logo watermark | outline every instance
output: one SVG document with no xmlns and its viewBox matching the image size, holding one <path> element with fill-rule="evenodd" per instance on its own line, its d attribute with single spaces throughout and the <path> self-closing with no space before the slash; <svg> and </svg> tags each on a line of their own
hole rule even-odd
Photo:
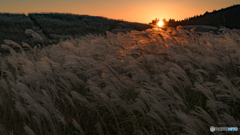
<svg viewBox="0 0 240 135">
<path fill-rule="evenodd" d="M 211 126 L 210 129 L 211 132 L 218 131 L 238 131 L 238 127 L 217 127 Z"/>
</svg>

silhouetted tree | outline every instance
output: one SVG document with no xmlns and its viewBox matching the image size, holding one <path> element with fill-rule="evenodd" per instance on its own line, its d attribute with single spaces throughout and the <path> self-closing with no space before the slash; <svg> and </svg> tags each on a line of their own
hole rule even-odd
<svg viewBox="0 0 240 135">
<path fill-rule="evenodd" d="M 172 19 L 170 18 L 167 23 L 168 26 L 176 26 L 174 25 L 178 22 L 174 20 L 176 19 Z"/>
<path fill-rule="evenodd" d="M 157 25 L 157 24 L 160 20 L 156 18 L 154 19 L 156 20 L 152 20 L 152 22 L 148 24 L 156 25 Z"/>
<path fill-rule="evenodd" d="M 210 13 L 208 12 L 207 10 L 204 14 L 205 15 Z"/>
<path fill-rule="evenodd" d="M 174 23 L 175 21 L 175 19 L 171 19 L 171 17 L 168 22 L 169 23 Z"/>
<path fill-rule="evenodd" d="M 167 21 L 164 17 L 163 20 L 162 20 L 164 24 L 167 24 Z"/>
</svg>

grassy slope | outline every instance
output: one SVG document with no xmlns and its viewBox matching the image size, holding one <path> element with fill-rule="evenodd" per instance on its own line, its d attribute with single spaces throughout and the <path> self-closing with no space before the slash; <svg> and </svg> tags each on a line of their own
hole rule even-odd
<svg viewBox="0 0 240 135">
<path fill-rule="evenodd" d="M 219 35 L 206 32 L 200 36 L 194 32 L 185 31 L 180 26 L 175 29 L 171 28 L 166 31 L 132 31 L 125 34 L 121 33 L 115 34 L 106 31 L 106 36 L 87 35 L 80 38 L 61 42 L 41 49 L 29 47 L 31 51 L 17 53 L 11 50 L 11 55 L 1 58 L 0 97 L 0 133 L 5 134 L 12 132 L 16 134 L 78 134 L 176 134 L 182 133 L 193 134 L 210 134 L 209 126 L 222 127 L 240 127 L 239 103 L 240 97 L 240 61 L 240 31 L 223 28 Z"/>
</svg>

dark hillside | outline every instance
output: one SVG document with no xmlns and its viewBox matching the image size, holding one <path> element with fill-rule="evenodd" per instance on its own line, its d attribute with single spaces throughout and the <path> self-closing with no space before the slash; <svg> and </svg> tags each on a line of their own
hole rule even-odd
<svg viewBox="0 0 240 135">
<path fill-rule="evenodd" d="M 20 14 L 0 13 L 0 45 L 3 44 L 5 39 L 12 40 L 20 44 L 23 42 L 27 43 L 33 46 L 44 43 L 46 45 L 59 42 L 62 39 L 67 39 L 74 38 L 88 34 L 106 35 L 105 34 L 106 31 L 111 31 L 116 34 L 118 32 L 124 32 L 132 30 L 137 30 L 141 31 L 152 27 L 151 25 L 138 23 L 128 22 L 122 20 L 118 20 L 110 19 L 104 17 L 83 15 L 68 14 L 54 13 L 32 13 L 27 16 L 24 14 Z M 30 29 L 43 37 L 43 41 L 38 40 L 34 39 L 30 36 L 25 34 L 25 29 Z M 1 48 L 0 51 L 1 54 Z"/>
<path fill-rule="evenodd" d="M 15 42 L 20 42 L 26 39 L 27 38 L 25 34 L 24 33 L 25 29 L 28 29 L 33 28 L 34 24 L 25 14 L 18 14 L 0 13 L 0 43 L 4 43 L 2 41 L 5 39 L 9 39 L 17 41 Z"/>
<path fill-rule="evenodd" d="M 171 19 L 168 23 L 168 26 L 186 25 L 208 25 L 217 27 L 222 26 L 224 26 L 230 28 L 240 28 L 240 5 L 233 5 L 235 6 L 228 7 L 217 11 L 215 10 L 212 12 L 206 12 L 202 15 L 192 17 L 185 19 L 181 21 L 175 21 Z"/>
</svg>

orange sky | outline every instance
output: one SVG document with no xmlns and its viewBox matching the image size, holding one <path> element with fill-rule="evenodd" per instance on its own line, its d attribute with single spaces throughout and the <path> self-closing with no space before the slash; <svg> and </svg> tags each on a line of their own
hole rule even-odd
<svg viewBox="0 0 240 135">
<path fill-rule="evenodd" d="M 63 13 L 84 14 L 98 16 L 103 16 L 108 18 L 117 19 L 122 19 L 126 21 L 148 23 L 152 20 L 156 18 L 162 19 L 165 18 L 168 20 L 170 18 L 180 20 L 197 15 L 203 14 L 207 11 L 211 12 L 213 9 L 217 10 L 223 8 L 231 6 L 234 4 L 240 4 L 240 0 L 0 0 L 0 12 L 17 13 L 25 13 L 25 14 L 38 12 L 56 12 Z"/>
</svg>

